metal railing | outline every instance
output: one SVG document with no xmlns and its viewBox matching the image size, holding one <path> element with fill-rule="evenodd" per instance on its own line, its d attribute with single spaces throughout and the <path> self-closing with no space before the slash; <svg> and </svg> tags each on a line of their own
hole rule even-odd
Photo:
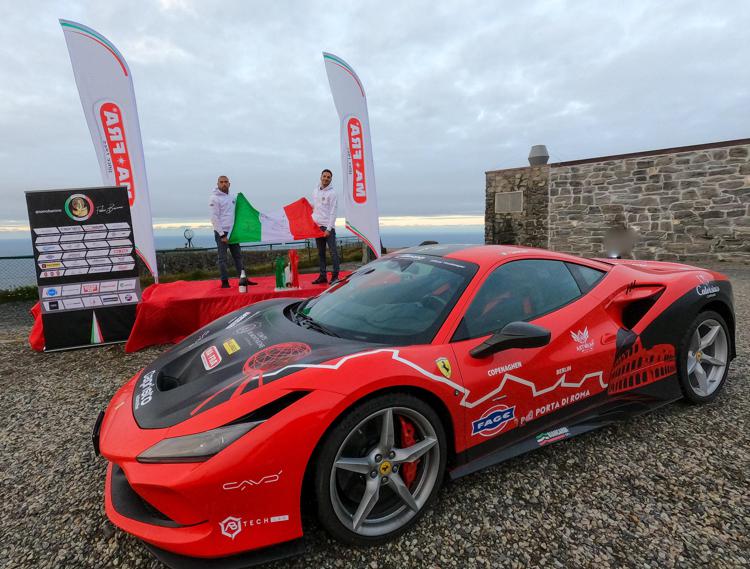
<svg viewBox="0 0 750 569">
<path fill-rule="evenodd" d="M 33 255 L 22 255 L 18 256 L 0 256 L 0 291 L 10 291 L 18 288 L 36 285 L 36 274 Z M 317 250 L 314 238 L 296 241 L 281 243 L 242 245 L 242 251 L 285 251 L 291 249 L 296 249 L 309 260 L 317 258 Z M 159 264 L 160 275 L 169 275 L 170 262 L 159 262 L 159 258 L 166 261 L 165 257 L 178 254 L 208 252 L 216 252 L 215 246 L 205 248 L 187 248 L 161 249 L 157 250 L 157 260 Z M 343 259 L 344 248 L 362 244 L 358 238 L 345 236 L 337 239 L 337 246 Z M 207 264 L 202 268 L 211 270 L 216 266 Z"/>
</svg>

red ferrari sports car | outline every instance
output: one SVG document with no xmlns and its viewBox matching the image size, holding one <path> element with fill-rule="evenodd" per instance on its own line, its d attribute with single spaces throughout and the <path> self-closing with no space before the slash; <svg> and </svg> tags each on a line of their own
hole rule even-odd
<svg viewBox="0 0 750 569">
<path fill-rule="evenodd" d="M 675 263 L 620 260 L 591 260 L 535 249 L 504 246 L 433 245 L 402 250 L 365 266 L 313 299 L 274 299 L 234 312 L 203 328 L 141 370 L 118 391 L 94 428 L 94 445 L 109 462 L 106 480 L 106 513 L 115 525 L 145 541 L 158 557 L 171 566 L 190 566 L 190 557 L 219 566 L 239 568 L 299 551 L 302 504 L 313 504 L 321 525 L 338 539 L 355 544 L 377 544 L 408 530 L 435 497 L 446 475 L 454 479 L 518 455 L 658 407 L 681 398 L 700 404 L 713 400 L 720 391 L 735 353 L 735 325 L 730 281 L 720 273 Z"/>
</svg>

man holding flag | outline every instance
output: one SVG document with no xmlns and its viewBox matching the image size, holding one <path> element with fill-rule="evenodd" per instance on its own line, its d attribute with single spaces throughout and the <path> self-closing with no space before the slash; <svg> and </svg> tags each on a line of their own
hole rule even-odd
<svg viewBox="0 0 750 569">
<path fill-rule="evenodd" d="M 229 194 L 230 182 L 226 176 L 218 176 L 217 185 L 210 195 L 209 206 L 211 219 L 218 251 L 218 262 L 221 280 L 221 288 L 230 288 L 227 269 L 227 249 L 231 253 L 238 277 L 244 269 L 240 244 L 236 243 L 230 244 L 229 239 L 235 216 L 235 198 Z M 248 280 L 248 285 L 256 285 L 257 283 Z"/>
<path fill-rule="evenodd" d="M 311 284 L 327 284 L 326 244 L 330 250 L 332 258 L 333 268 L 331 275 L 331 285 L 338 281 L 339 269 L 339 260 L 336 242 L 335 222 L 337 211 L 338 198 L 332 184 L 332 171 L 325 169 L 321 173 L 320 182 L 313 191 L 313 209 L 312 218 L 323 232 L 323 236 L 315 238 L 319 255 L 319 262 L 320 276 Z"/>
</svg>

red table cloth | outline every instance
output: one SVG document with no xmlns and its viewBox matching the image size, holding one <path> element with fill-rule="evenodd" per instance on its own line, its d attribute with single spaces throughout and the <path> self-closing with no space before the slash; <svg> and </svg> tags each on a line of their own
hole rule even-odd
<svg viewBox="0 0 750 569">
<path fill-rule="evenodd" d="M 142 299 L 137 308 L 135 323 L 125 347 L 126 352 L 134 352 L 151 345 L 177 343 L 203 326 L 230 312 L 266 299 L 285 297 L 305 298 L 317 295 L 325 289 L 327 285 L 313 285 L 312 281 L 319 275 L 315 274 L 300 274 L 300 290 L 275 291 L 275 277 L 252 277 L 259 285 L 248 287 L 248 293 L 239 294 L 237 279 L 230 280 L 231 288 L 222 290 L 219 281 L 178 281 L 171 283 L 151 285 L 143 291 Z M 28 339 L 32 348 L 39 351 L 44 350 L 44 338 L 38 303 L 32 310 L 35 321 Z M 349 273 L 342 273 L 342 278 Z"/>
</svg>

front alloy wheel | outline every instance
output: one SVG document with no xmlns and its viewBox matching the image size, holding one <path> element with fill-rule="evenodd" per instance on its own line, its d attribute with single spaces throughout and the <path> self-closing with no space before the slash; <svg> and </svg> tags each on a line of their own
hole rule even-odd
<svg viewBox="0 0 750 569">
<path fill-rule="evenodd" d="M 379 543 L 400 534 L 415 522 L 435 495 L 442 481 L 446 452 L 444 429 L 435 412 L 421 400 L 409 395 L 391 394 L 374 399 L 353 409 L 326 439 L 317 467 L 316 478 L 321 523 L 335 536 L 350 543 L 361 544 Z"/>
</svg>

